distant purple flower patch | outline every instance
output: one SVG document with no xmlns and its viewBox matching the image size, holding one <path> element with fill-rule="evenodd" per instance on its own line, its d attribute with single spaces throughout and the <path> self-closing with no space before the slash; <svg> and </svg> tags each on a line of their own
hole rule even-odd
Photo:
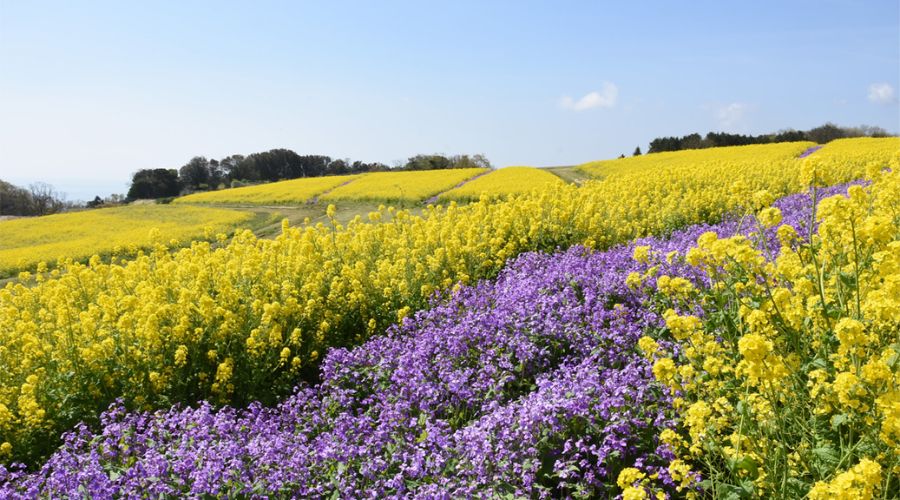
<svg viewBox="0 0 900 500">
<path fill-rule="evenodd" d="M 817 151 L 823 147 L 822 145 L 817 145 L 809 148 L 799 155 L 798 158 L 802 159 L 807 157 Z"/>
</svg>

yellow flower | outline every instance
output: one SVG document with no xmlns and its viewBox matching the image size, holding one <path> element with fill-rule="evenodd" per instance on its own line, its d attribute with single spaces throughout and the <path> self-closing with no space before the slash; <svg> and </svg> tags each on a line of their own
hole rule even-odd
<svg viewBox="0 0 900 500">
<path fill-rule="evenodd" d="M 684 297 L 694 290 L 694 287 L 692 283 L 686 279 L 681 277 L 675 277 L 673 278 L 666 275 L 662 275 L 657 278 L 657 289 L 664 295 L 672 297 Z"/>
<path fill-rule="evenodd" d="M 681 491 L 686 487 L 690 486 L 693 480 L 693 475 L 689 465 L 680 459 L 671 461 L 668 467 L 668 470 L 671 477 L 678 485 L 676 490 Z"/>
<path fill-rule="evenodd" d="M 642 336 L 638 342 L 638 346 L 647 356 L 651 356 L 657 353 L 659 349 L 658 343 L 653 339 L 647 336 Z"/>
<path fill-rule="evenodd" d="M 186 345 L 182 344 L 177 347 L 174 357 L 175 366 L 182 367 L 186 364 L 188 352 L 188 349 Z"/>
<path fill-rule="evenodd" d="M 653 365 L 652 370 L 654 375 L 657 380 L 667 385 L 671 385 L 674 380 L 674 376 L 676 372 L 676 368 L 674 362 L 669 358 L 660 358 Z"/>
<path fill-rule="evenodd" d="M 766 339 L 762 335 L 756 334 L 747 334 L 740 339 L 738 343 L 739 352 L 744 359 L 751 362 L 759 362 L 763 361 L 773 348 L 772 342 Z"/>
<path fill-rule="evenodd" d="M 647 494 L 644 488 L 638 487 L 628 487 L 623 490 L 622 497 L 623 500 L 643 500 L 648 498 Z"/>
<path fill-rule="evenodd" d="M 770 206 L 774 202 L 775 198 L 771 192 L 767 190 L 761 190 L 754 193 L 752 197 L 754 208 L 758 209 Z"/>
<path fill-rule="evenodd" d="M 796 240 L 798 236 L 796 231 L 794 227 L 787 224 L 783 224 L 777 229 L 776 234 L 779 241 L 782 245 L 788 245 Z"/>
<path fill-rule="evenodd" d="M 782 218 L 782 214 L 780 209 L 773 207 L 762 209 L 757 215 L 758 219 L 763 226 L 770 228 L 775 226 L 781 222 Z"/>
<path fill-rule="evenodd" d="M 854 373 L 848 372 L 841 372 L 835 377 L 835 381 L 832 385 L 840 403 L 849 409 L 861 409 L 863 404 L 860 399 L 866 395 L 866 389 L 859 384 L 859 379 Z"/>
<path fill-rule="evenodd" d="M 839 354 L 843 356 L 848 355 L 856 354 L 860 352 L 858 347 L 868 343 L 869 340 L 864 331 L 864 325 L 859 321 L 849 318 L 842 318 L 835 327 L 835 335 L 838 339 L 840 343 Z"/>
<path fill-rule="evenodd" d="M 215 381 L 220 384 L 227 383 L 231 378 L 233 374 L 233 359 L 229 357 L 224 361 L 218 365 L 215 377 Z"/>
<path fill-rule="evenodd" d="M 617 485 L 622 489 L 632 486 L 646 477 L 646 474 L 635 468 L 629 467 L 622 469 L 617 478 Z"/>
<path fill-rule="evenodd" d="M 640 274 L 636 272 L 631 272 L 626 278 L 625 284 L 630 288 L 635 289 L 640 287 L 642 283 L 642 279 Z"/>
<path fill-rule="evenodd" d="M 845 500 L 868 499 L 874 498 L 880 489 L 880 485 L 882 477 L 882 468 L 880 464 L 869 459 L 862 459 L 856 466 L 838 475 L 831 482 L 817 482 L 810 491 L 808 498 L 812 500 Z"/>
<path fill-rule="evenodd" d="M 667 326 L 675 339 L 680 340 L 685 339 L 701 328 L 701 320 L 695 316 L 680 316 L 672 309 L 668 309 L 664 314 L 664 319 Z"/>
<path fill-rule="evenodd" d="M 633 253 L 633 259 L 638 262 L 643 263 L 649 263 L 649 254 L 650 246 L 635 246 Z"/>
<path fill-rule="evenodd" d="M 888 351 L 888 356 L 882 357 L 873 357 L 862 367 L 861 372 L 862 380 L 871 385 L 877 385 L 889 382 L 892 376 L 892 371 L 885 358 L 889 358 L 891 353 Z"/>
</svg>

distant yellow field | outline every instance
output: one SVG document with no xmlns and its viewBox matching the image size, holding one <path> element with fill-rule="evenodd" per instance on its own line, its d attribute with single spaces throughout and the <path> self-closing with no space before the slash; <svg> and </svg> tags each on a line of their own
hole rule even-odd
<svg viewBox="0 0 900 500">
<path fill-rule="evenodd" d="M 370 173 L 345 185 L 339 187 L 321 197 L 322 200 L 335 201 L 339 200 L 362 201 L 420 201 L 450 189 L 462 182 L 486 171 L 481 168 L 470 168 L 468 169 L 455 169 L 424 171 L 384 172 Z"/>
<path fill-rule="evenodd" d="M 295 179 L 259 185 L 191 194 L 174 200 L 176 204 L 186 203 L 203 204 L 237 204 L 260 205 L 295 204 L 303 203 L 321 194 L 342 184 L 360 177 L 360 175 L 347 175 L 345 176 L 330 176 Z"/>
<path fill-rule="evenodd" d="M 900 151 L 900 137 L 888 137 L 886 138 L 862 138 L 840 139 L 828 143 L 820 150 L 814 153 L 810 158 L 825 163 L 852 161 L 856 163 L 863 162 L 870 162 L 876 165 L 881 165 L 885 156 L 896 156 Z"/>
<path fill-rule="evenodd" d="M 810 142 L 783 143 L 713 148 L 656 153 L 620 159 L 590 162 L 580 166 L 579 170 L 595 178 L 601 179 L 611 176 L 626 174 L 645 173 L 649 169 L 665 169 L 670 172 L 682 168 L 691 168 L 699 166 L 720 169 L 724 172 L 774 162 L 778 162 L 797 158 L 803 152 L 816 144 Z"/>
<path fill-rule="evenodd" d="M 32 269 L 40 262 L 54 263 L 59 259 L 85 259 L 95 254 L 130 253 L 158 242 L 168 244 L 172 239 L 182 243 L 201 238 L 208 232 L 212 234 L 227 232 L 253 217 L 253 213 L 230 210 L 200 207 L 156 205 L 134 205 L 122 207 L 101 209 L 39 217 L 28 217 L 0 222 L 0 277 L 22 270 Z"/>
<path fill-rule="evenodd" d="M 479 199 L 483 193 L 490 198 L 503 198 L 509 195 L 526 193 L 534 189 L 538 189 L 565 184 L 559 177 L 547 171 L 532 167 L 516 166 L 496 170 L 472 180 L 459 187 L 446 192 L 440 195 L 439 200 L 471 201 Z"/>
</svg>

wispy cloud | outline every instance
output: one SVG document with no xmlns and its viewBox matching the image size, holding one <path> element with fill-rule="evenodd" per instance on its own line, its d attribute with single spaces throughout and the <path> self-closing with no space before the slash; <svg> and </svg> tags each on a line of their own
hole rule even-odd
<svg viewBox="0 0 900 500">
<path fill-rule="evenodd" d="M 729 128 L 739 124 L 743 119 L 746 113 L 749 108 L 747 104 L 739 102 L 733 102 L 725 105 L 719 106 L 715 109 L 716 117 L 720 126 L 724 128 Z"/>
<path fill-rule="evenodd" d="M 561 108 L 577 111 L 582 111 L 594 108 L 611 108 L 616 105 L 618 96 L 618 88 L 615 84 L 608 82 L 603 82 L 600 90 L 590 92 L 577 100 L 569 96 L 563 96 L 560 101 Z"/>
<path fill-rule="evenodd" d="M 868 91 L 868 100 L 877 104 L 892 104 L 895 100 L 895 90 L 889 83 L 874 83 L 869 86 Z"/>
</svg>

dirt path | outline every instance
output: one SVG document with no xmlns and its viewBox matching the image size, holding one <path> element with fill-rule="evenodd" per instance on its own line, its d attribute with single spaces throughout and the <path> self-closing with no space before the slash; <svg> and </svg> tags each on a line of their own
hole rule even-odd
<svg viewBox="0 0 900 500">
<path fill-rule="evenodd" d="M 472 181 L 490 173 L 495 170 L 489 170 L 487 171 L 465 180 L 459 183 L 455 186 L 445 191 L 439 193 L 429 198 L 424 201 L 424 205 L 435 204 L 438 200 L 441 195 L 454 189 L 456 189 Z"/>
<path fill-rule="evenodd" d="M 330 193 L 335 190 L 352 182 L 365 175 L 366 174 L 362 174 L 361 176 L 356 178 L 350 179 L 344 182 L 313 197 L 306 201 L 307 204 L 318 204 L 319 198 Z"/>
<path fill-rule="evenodd" d="M 578 169 L 578 166 L 560 166 L 558 167 L 547 167 L 544 169 L 556 175 L 566 182 L 580 186 L 586 181 L 592 179 L 590 176 Z"/>
</svg>

